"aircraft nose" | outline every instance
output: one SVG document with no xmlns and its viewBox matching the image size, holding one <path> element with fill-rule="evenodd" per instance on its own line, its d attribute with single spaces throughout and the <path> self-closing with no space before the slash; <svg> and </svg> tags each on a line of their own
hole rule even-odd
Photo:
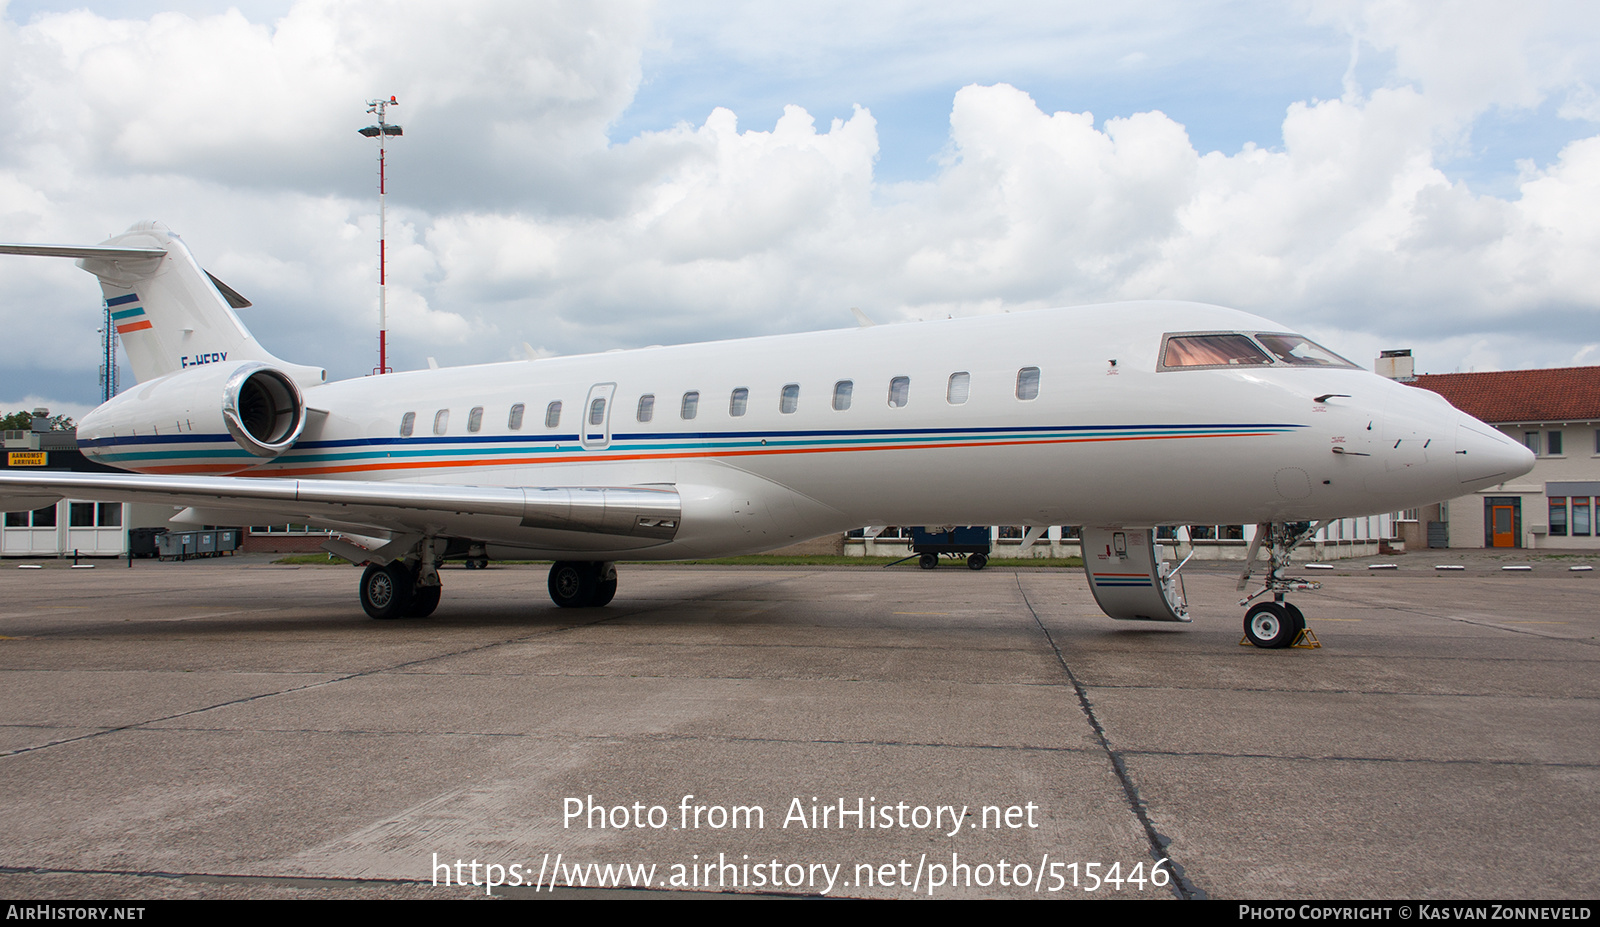
<svg viewBox="0 0 1600 927">
<path fill-rule="evenodd" d="M 1529 473 L 1534 468 L 1535 456 L 1531 451 L 1488 425 L 1468 415 L 1462 414 L 1458 420 L 1455 452 L 1458 476 L 1465 491 L 1472 491 Z"/>
</svg>

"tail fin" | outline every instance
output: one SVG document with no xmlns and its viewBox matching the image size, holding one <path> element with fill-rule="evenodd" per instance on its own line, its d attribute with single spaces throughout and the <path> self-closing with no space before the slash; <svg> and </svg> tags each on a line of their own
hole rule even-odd
<svg viewBox="0 0 1600 927">
<path fill-rule="evenodd" d="M 0 245 L 0 253 L 74 257 L 79 267 L 98 277 L 105 300 L 137 381 L 142 382 L 198 365 L 227 361 L 262 361 L 278 367 L 306 386 L 321 382 L 326 374 L 319 368 L 287 364 L 272 355 L 256 341 L 232 309 L 250 304 L 201 268 L 179 236 L 157 221 L 138 222 L 128 230 L 96 246 Z"/>
</svg>

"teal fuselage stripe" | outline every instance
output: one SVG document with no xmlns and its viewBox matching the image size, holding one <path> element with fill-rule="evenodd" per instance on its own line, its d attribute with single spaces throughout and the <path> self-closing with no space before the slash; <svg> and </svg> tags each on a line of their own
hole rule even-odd
<svg viewBox="0 0 1600 927">
<path fill-rule="evenodd" d="M 772 449 L 870 447 L 886 445 L 959 445 L 1024 442 L 1073 441 L 1184 437 L 1234 437 L 1250 435 L 1291 433 L 1294 428 L 1279 426 L 1235 426 L 1231 428 L 1139 428 L 1057 431 L 1029 431 L 923 435 L 867 435 L 821 439 L 765 438 L 756 433 L 747 437 L 694 441 L 614 441 L 605 448 L 589 449 L 597 453 L 739 450 L 765 448 Z M 564 454 L 585 450 L 580 443 L 569 438 L 558 444 L 479 445 L 401 450 L 388 443 L 369 450 L 329 453 L 291 450 L 273 462 L 279 465 L 373 461 L 400 459 L 448 459 Z M 139 462 L 212 458 L 231 460 L 258 458 L 241 448 L 221 446 L 203 450 L 179 450 L 165 443 L 160 451 L 123 451 L 95 455 L 106 462 Z"/>
</svg>

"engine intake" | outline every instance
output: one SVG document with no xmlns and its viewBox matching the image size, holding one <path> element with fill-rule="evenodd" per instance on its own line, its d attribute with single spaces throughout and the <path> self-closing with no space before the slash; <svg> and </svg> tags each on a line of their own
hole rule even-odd
<svg viewBox="0 0 1600 927">
<path fill-rule="evenodd" d="M 236 370 L 224 385 L 223 416 L 228 431 L 241 446 L 255 455 L 268 458 L 280 455 L 297 441 L 305 425 L 304 401 L 296 384 L 286 375 L 264 365 L 245 365 Z"/>
</svg>

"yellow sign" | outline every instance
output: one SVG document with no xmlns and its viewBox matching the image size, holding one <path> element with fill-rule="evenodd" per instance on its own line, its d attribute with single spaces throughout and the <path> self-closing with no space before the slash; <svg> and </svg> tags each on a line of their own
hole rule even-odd
<svg viewBox="0 0 1600 927">
<path fill-rule="evenodd" d="M 7 453 L 8 465 L 12 467 L 47 466 L 47 452 L 41 451 L 12 451 Z"/>
</svg>

